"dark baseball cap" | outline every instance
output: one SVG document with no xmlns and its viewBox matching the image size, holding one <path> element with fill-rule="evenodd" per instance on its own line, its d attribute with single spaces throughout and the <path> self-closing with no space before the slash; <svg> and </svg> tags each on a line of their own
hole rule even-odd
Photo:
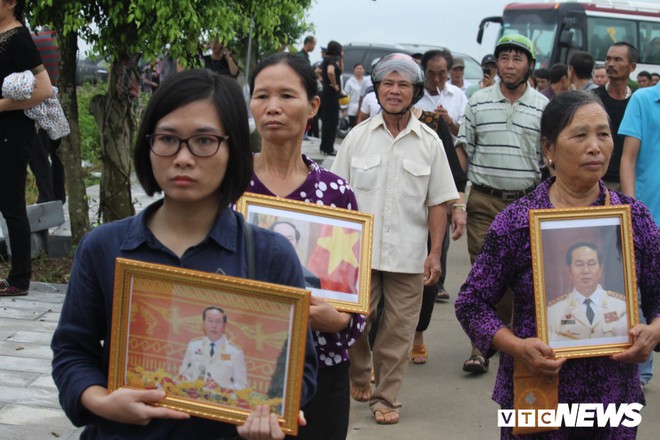
<svg viewBox="0 0 660 440">
<path fill-rule="evenodd" d="M 492 64 L 496 65 L 497 63 L 497 61 L 493 54 L 488 54 L 484 56 L 482 60 L 481 65 L 484 66 L 487 64 Z"/>
</svg>

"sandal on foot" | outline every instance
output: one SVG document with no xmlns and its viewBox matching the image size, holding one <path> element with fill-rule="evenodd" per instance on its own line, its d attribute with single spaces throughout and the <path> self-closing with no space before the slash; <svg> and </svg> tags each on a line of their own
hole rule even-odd
<svg viewBox="0 0 660 440">
<path fill-rule="evenodd" d="M 359 402 L 368 402 L 371 397 L 371 385 L 362 386 L 351 383 L 350 386 L 350 391 L 351 397 L 355 400 Z"/>
<path fill-rule="evenodd" d="M 447 292 L 443 289 L 442 289 L 438 291 L 435 300 L 437 302 L 442 302 L 446 301 L 450 299 L 450 296 L 448 292 Z"/>
<path fill-rule="evenodd" d="M 489 360 L 484 358 L 482 355 L 471 355 L 469 359 L 464 362 L 463 367 L 463 371 L 472 373 L 481 374 L 488 372 Z"/>
<path fill-rule="evenodd" d="M 370 382 L 375 384 L 375 371 L 372 367 L 371 371 L 371 375 Z"/>
<path fill-rule="evenodd" d="M 425 344 L 414 344 L 412 348 L 411 359 L 414 364 L 425 364 L 428 360 L 428 352 Z"/>
<path fill-rule="evenodd" d="M 394 409 L 386 407 L 380 407 L 373 410 L 374 417 L 377 424 L 386 425 L 390 425 L 399 423 L 399 413 Z"/>
</svg>

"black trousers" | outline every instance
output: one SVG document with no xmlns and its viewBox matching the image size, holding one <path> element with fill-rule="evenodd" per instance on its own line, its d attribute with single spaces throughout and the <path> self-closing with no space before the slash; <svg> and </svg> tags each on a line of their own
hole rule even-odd
<svg viewBox="0 0 660 440">
<path fill-rule="evenodd" d="M 318 112 L 311 121 L 310 126 L 310 128 L 307 133 L 309 135 L 318 138 L 320 133 L 319 132 L 319 114 Z"/>
<path fill-rule="evenodd" d="M 443 242 L 443 246 L 441 256 L 441 267 L 442 273 L 438 282 L 439 283 L 424 287 L 422 303 L 419 320 L 416 330 L 418 332 L 423 332 L 427 330 L 431 319 L 437 294 L 439 290 L 444 289 L 444 283 L 446 276 L 446 268 L 447 256 L 450 239 L 450 225 L 448 224 L 445 236 Z M 430 250 L 430 238 L 429 236 L 428 247 Z"/>
<path fill-rule="evenodd" d="M 338 94 L 332 94 L 328 95 L 324 94 L 322 100 L 323 111 L 322 116 L 321 143 L 320 148 L 321 152 L 332 153 L 334 150 L 334 145 L 339 119 L 339 111 Z"/>
<path fill-rule="evenodd" d="M 347 436 L 349 420 L 350 402 L 349 376 L 348 372 L 349 362 L 344 362 L 332 367 L 319 369 L 317 382 L 318 384 L 316 393 L 312 399 L 303 409 L 307 423 L 307 427 L 300 427 L 298 437 L 286 437 L 291 439 L 308 440 L 345 440 Z"/>
<path fill-rule="evenodd" d="M 4 123 L 0 128 L 0 210 L 7 224 L 11 253 L 11 269 L 7 278 L 9 284 L 21 289 L 29 288 L 31 273 L 31 232 L 26 209 L 25 190 L 26 186 L 27 168 L 31 149 L 38 147 L 37 134 L 32 130 L 23 130 L 19 127 L 11 127 Z"/>
<path fill-rule="evenodd" d="M 37 202 L 41 203 L 56 200 L 60 200 L 64 203 L 66 200 L 63 165 L 57 153 L 61 140 L 52 141 L 45 130 L 40 130 L 38 134 L 39 143 L 37 147 L 32 149 L 30 154 L 29 165 L 35 177 L 38 190 L 38 197 Z"/>
</svg>

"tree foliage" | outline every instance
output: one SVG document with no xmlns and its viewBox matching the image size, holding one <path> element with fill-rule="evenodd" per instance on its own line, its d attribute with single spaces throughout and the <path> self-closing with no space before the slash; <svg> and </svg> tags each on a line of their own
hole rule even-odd
<svg viewBox="0 0 660 440">
<path fill-rule="evenodd" d="M 215 36 L 228 43 L 245 41 L 252 23 L 255 38 L 261 48 L 274 49 L 283 47 L 295 40 L 307 27 L 304 23 L 305 12 L 311 5 L 311 0 L 94 0 L 31 0 L 27 8 L 36 24 L 51 24 L 63 36 L 76 34 L 90 44 L 92 52 L 112 65 L 108 90 L 104 98 L 94 101 L 94 113 L 101 129 L 104 168 L 101 189 L 101 204 L 105 221 L 128 215 L 132 212 L 129 177 L 130 173 L 130 140 L 134 127 L 135 94 L 127 93 L 131 86 L 130 82 L 139 77 L 138 59 L 155 59 L 167 51 L 170 57 L 181 61 L 184 65 L 199 66 L 198 53 L 200 42 Z M 104 194 L 108 197 L 104 203 Z"/>
<path fill-rule="evenodd" d="M 61 33 L 75 32 L 91 45 L 91 51 L 111 63 L 123 56 L 138 54 L 148 59 L 158 57 L 167 49 L 173 57 L 184 60 L 194 65 L 200 40 L 207 40 L 216 35 L 226 42 L 238 41 L 247 36 L 253 19 L 255 38 L 261 42 L 264 48 L 275 50 L 294 41 L 309 28 L 305 22 L 305 13 L 311 6 L 312 0 L 279 0 L 275 1 L 253 0 L 97 0 L 93 1 L 77 0 L 32 0 L 32 14 L 40 22 L 62 22 Z M 61 16 L 61 20 L 52 20 L 57 15 Z"/>
</svg>

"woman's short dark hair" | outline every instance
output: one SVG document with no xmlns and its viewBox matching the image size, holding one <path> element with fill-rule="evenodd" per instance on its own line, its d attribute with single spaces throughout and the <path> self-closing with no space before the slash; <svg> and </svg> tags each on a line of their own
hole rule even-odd
<svg viewBox="0 0 660 440">
<path fill-rule="evenodd" d="M 14 15 L 17 20 L 23 24 L 24 20 L 25 0 L 16 0 L 16 4 L 14 8 Z M 2 0 L 5 4 L 9 3 L 10 0 Z"/>
<path fill-rule="evenodd" d="M 577 90 L 573 90 L 562 93 L 556 97 L 547 104 L 541 118 L 541 136 L 547 140 L 550 144 L 555 144 L 559 135 L 564 128 L 570 124 L 577 110 L 584 105 L 592 104 L 597 104 L 603 107 L 601 100 L 593 93 L 589 91 Z"/>
<path fill-rule="evenodd" d="M 343 49 L 342 45 L 336 41 L 332 40 L 328 43 L 326 53 L 327 56 L 340 56 Z"/>
<path fill-rule="evenodd" d="M 153 133 L 158 122 L 167 115 L 180 108 L 194 102 L 208 100 L 214 105 L 228 136 L 229 158 L 224 178 L 219 189 L 220 206 L 224 207 L 235 203 L 245 191 L 251 178 L 253 169 L 253 158 L 250 147 L 247 107 L 240 87 L 233 78 L 202 69 L 184 71 L 174 75 L 161 85 L 153 95 L 144 113 L 139 129 L 135 149 L 135 168 L 137 176 L 146 193 L 150 196 L 162 191 L 155 179 L 150 158 L 150 143 L 147 136 Z"/>
<path fill-rule="evenodd" d="M 313 99 L 318 93 L 316 77 L 313 67 L 303 58 L 287 52 L 280 52 L 269 56 L 263 60 L 257 65 L 250 78 L 249 82 L 250 94 L 254 92 L 255 79 L 265 68 L 279 64 L 284 64 L 290 67 L 296 74 L 299 78 L 306 92 L 308 100 Z"/>
</svg>

